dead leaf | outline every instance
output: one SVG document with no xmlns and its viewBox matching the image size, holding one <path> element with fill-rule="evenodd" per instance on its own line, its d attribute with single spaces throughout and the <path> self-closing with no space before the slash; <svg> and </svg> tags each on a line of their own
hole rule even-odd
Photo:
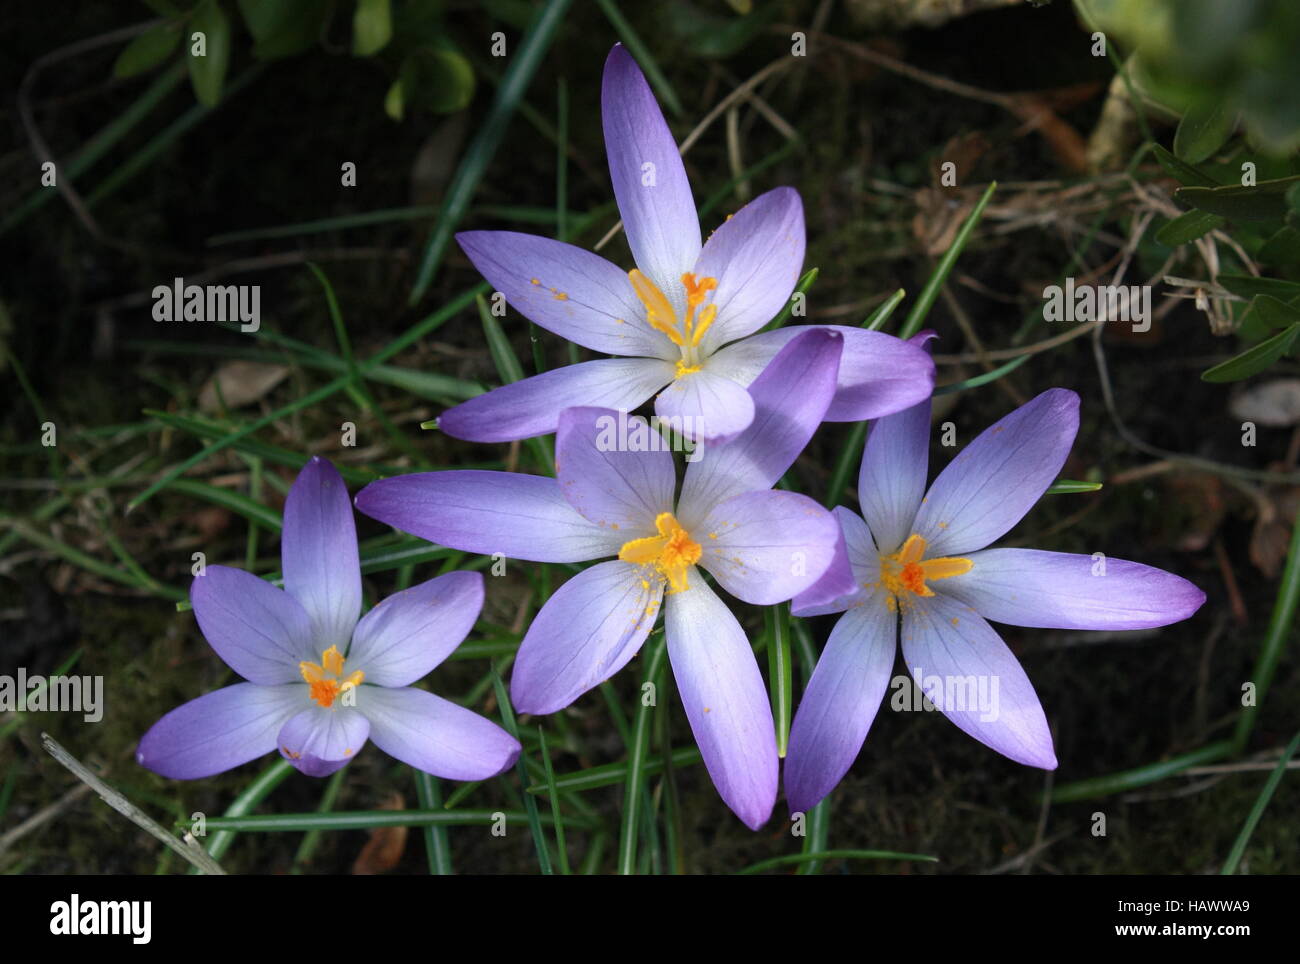
<svg viewBox="0 0 1300 964">
<path fill-rule="evenodd" d="M 393 869 L 400 861 L 404 853 L 408 832 L 408 827 L 381 827 L 371 830 L 369 839 L 358 855 L 352 867 L 352 875 L 375 875 L 385 873 Z M 398 811 L 404 809 L 404 797 L 398 793 L 394 793 L 380 804 L 378 809 Z"/>
<path fill-rule="evenodd" d="M 242 407 L 258 400 L 267 394 L 289 374 L 289 368 L 279 365 L 242 361 L 233 361 L 222 365 L 201 389 L 199 396 L 199 409 L 204 412 L 220 411 L 223 401 L 226 408 L 232 409 Z"/>
</svg>

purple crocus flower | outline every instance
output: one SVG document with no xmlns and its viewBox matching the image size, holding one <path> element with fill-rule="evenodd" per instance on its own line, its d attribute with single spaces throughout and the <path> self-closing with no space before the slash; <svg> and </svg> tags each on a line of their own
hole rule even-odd
<svg viewBox="0 0 1300 964">
<path fill-rule="evenodd" d="M 785 770 L 785 789 L 791 812 L 808 811 L 833 789 L 856 758 L 890 681 L 898 639 L 910 673 L 930 700 L 962 730 L 1013 761 L 1050 770 L 1058 765 L 1041 703 L 1017 659 L 986 620 L 1035 628 L 1126 630 L 1163 626 L 1189 617 L 1204 603 L 1205 593 L 1183 578 L 1143 564 L 1098 556 L 987 546 L 1012 528 L 1056 479 L 1078 429 L 1078 395 L 1065 389 L 1050 389 L 1008 415 L 975 438 L 926 488 L 930 403 L 925 402 L 875 423 L 866 446 L 857 485 L 864 518 L 837 507 L 857 588 L 830 604 L 811 597 L 795 600 L 794 612 L 802 616 L 844 612 L 832 631 L 793 721 Z"/>
<path fill-rule="evenodd" d="M 798 325 L 747 338 L 771 320 L 789 300 L 802 268 L 805 244 L 802 206 L 796 190 L 782 187 L 761 195 L 724 222 L 703 244 L 695 204 L 678 149 L 648 84 L 630 54 L 617 44 L 604 64 L 602 118 L 613 187 L 636 268 L 628 273 L 593 252 L 543 237 L 505 231 L 472 231 L 456 238 L 476 268 L 524 317 L 572 342 L 615 357 L 562 367 L 496 389 L 444 412 L 438 426 L 453 437 L 480 442 L 510 441 L 555 432 L 561 410 L 581 405 L 633 411 L 654 395 L 656 412 L 688 437 L 713 441 L 731 437 L 749 425 L 755 411 L 746 389 L 782 347 L 805 328 Z M 934 365 L 923 351 L 884 333 L 835 326 L 844 342 L 836 395 L 825 416 L 831 421 L 858 421 L 896 412 L 930 394 Z"/>
<path fill-rule="evenodd" d="M 511 681 L 511 696 L 518 710 L 536 715 L 557 711 L 617 672 L 637 653 L 664 608 L 668 652 L 681 699 L 710 775 L 724 801 L 751 829 L 760 826 L 771 812 L 777 790 L 778 761 L 771 707 L 752 651 L 741 625 L 699 572 L 702 567 L 730 594 L 755 605 L 774 604 L 811 589 L 842 547 L 834 516 L 805 495 L 772 489 L 817 428 L 834 392 L 842 339 L 833 332 L 810 331 L 783 350 L 751 387 L 755 415 L 750 427 L 729 442 L 707 446 L 686 470 L 680 495 L 675 498 L 676 471 L 666 443 L 651 447 L 620 444 L 616 428 L 627 414 L 593 407 L 568 408 L 560 417 L 556 443 L 557 479 L 490 471 L 451 471 L 408 475 L 371 483 L 356 497 L 359 510 L 405 531 L 464 551 L 559 563 L 618 557 L 590 567 L 562 585 L 542 607 L 521 643 Z M 847 592 L 853 586 L 846 568 L 841 579 L 818 583 L 826 599 Z"/>
<path fill-rule="evenodd" d="M 166 778 L 193 779 L 223 772 L 276 749 L 300 771 L 314 777 L 332 774 L 354 758 L 368 738 L 393 757 L 428 773 L 456 780 L 484 780 L 512 766 L 521 751 L 518 742 L 496 724 L 456 704 L 409 685 L 439 665 L 467 635 L 482 608 L 483 577 L 477 572 L 451 572 L 395 594 L 360 618 L 362 595 L 355 524 L 345 484 L 330 462 L 313 457 L 295 480 L 285 505 L 282 539 L 283 590 L 242 570 L 212 564 L 191 584 L 191 602 L 202 632 L 217 654 L 245 681 L 191 700 L 163 717 L 142 737 L 136 761 Z"/>
</svg>

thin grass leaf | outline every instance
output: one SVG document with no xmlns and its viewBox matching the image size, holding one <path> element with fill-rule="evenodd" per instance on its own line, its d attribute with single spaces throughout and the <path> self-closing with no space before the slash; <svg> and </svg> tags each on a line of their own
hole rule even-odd
<svg viewBox="0 0 1300 964">
<path fill-rule="evenodd" d="M 1033 355 L 1024 354 L 992 370 L 956 383 L 937 387 L 933 391 L 934 396 L 942 395 L 977 387 L 994 382 L 1008 374 L 1029 360 Z"/>
<path fill-rule="evenodd" d="M 372 829 L 388 827 L 461 826 L 489 826 L 497 823 L 503 817 L 507 825 L 531 822 L 530 816 L 523 811 L 479 810 L 401 810 L 344 811 L 326 814 L 308 813 L 273 814 L 209 818 L 208 828 L 214 828 L 220 833 L 249 832 L 304 832 L 313 830 L 330 831 Z M 592 829 L 595 824 L 586 818 L 571 816 L 566 818 L 571 826 L 581 829 Z M 551 825 L 550 815 L 541 815 L 542 824 Z"/>
<path fill-rule="evenodd" d="M 1063 479 L 1058 479 L 1045 491 L 1044 495 L 1073 494 L 1100 491 L 1104 483 Z"/>
<path fill-rule="evenodd" d="M 769 686 L 777 740 L 778 756 L 784 760 L 787 751 L 792 711 L 792 668 L 790 638 L 790 615 L 788 602 L 766 608 L 765 612 L 767 645 L 769 664 Z"/>
<path fill-rule="evenodd" d="M 1246 848 L 1275 791 L 1286 771 L 1290 761 L 1300 746 L 1300 732 L 1298 732 L 1287 747 L 1256 799 L 1221 871 L 1221 875 L 1235 875 Z"/>
<path fill-rule="evenodd" d="M 868 330 L 880 330 L 887 322 L 893 312 L 905 297 L 906 293 L 905 289 L 901 288 L 896 290 L 893 294 L 874 310 L 860 326 Z"/>
<path fill-rule="evenodd" d="M 447 830 L 445 826 L 433 824 L 423 827 L 423 835 L 431 875 L 448 876 L 454 873 Z M 433 775 L 423 771 L 413 769 L 418 799 L 421 809 L 428 811 L 435 811 L 443 807 L 441 781 Z"/>
<path fill-rule="evenodd" d="M 866 850 L 823 850 L 805 853 L 775 857 L 752 864 L 736 872 L 736 875 L 749 875 L 788 865 L 800 865 L 832 859 L 913 861 L 937 863 L 939 859 L 935 856 L 888 851 Z"/>
<path fill-rule="evenodd" d="M 538 732 L 540 752 L 545 770 L 552 814 L 555 830 L 557 852 L 560 874 L 566 876 L 571 874 L 567 852 L 563 822 L 558 793 L 555 783 L 554 771 L 547 745 L 544 729 L 539 723 Z"/>
<path fill-rule="evenodd" d="M 596 0 L 610 25 L 641 68 L 660 101 L 675 117 L 681 117 L 684 113 L 682 105 L 674 89 L 654 57 L 631 25 L 623 15 L 615 0 Z"/>
<path fill-rule="evenodd" d="M 1184 754 L 1127 770 L 1055 786 L 1051 792 L 1051 803 L 1056 804 L 1108 796 L 1140 787 L 1174 776 L 1192 767 L 1214 762 L 1233 753 L 1233 742 L 1229 740 L 1220 740 Z"/>
<path fill-rule="evenodd" d="M 898 337 L 908 339 L 919 330 L 927 317 L 942 287 L 961 253 L 967 244 L 974 229 L 997 187 L 995 180 L 988 187 L 957 233 L 948 249 L 941 258 L 907 317 Z"/>
<path fill-rule="evenodd" d="M 618 860 L 618 872 L 623 875 L 634 874 L 636 867 L 639 821 L 638 814 L 646 772 L 646 762 L 652 706 L 648 706 L 643 696 L 639 700 L 634 720 L 627 764 Z M 666 651 L 665 637 L 661 637 L 651 645 L 641 686 L 637 693 L 644 693 L 647 682 L 657 691 Z"/>
<path fill-rule="evenodd" d="M 553 870 L 548 845 L 542 829 L 538 804 L 533 796 L 524 794 L 526 816 L 529 824 L 538 858 L 541 875 L 553 875 Z M 499 673 L 494 668 L 492 675 L 492 682 L 505 728 L 514 738 L 519 739 L 520 734 L 510 698 Z M 517 764 L 521 786 L 527 786 L 529 782 L 526 757 L 526 753 L 521 751 Z"/>
<path fill-rule="evenodd" d="M 494 100 L 446 191 L 441 210 L 425 248 L 408 304 L 415 305 L 423 298 L 437 271 L 454 232 L 466 210 L 489 163 L 496 152 L 507 126 L 563 19 L 571 0 L 548 0 L 540 8 L 510 59 Z"/>
</svg>

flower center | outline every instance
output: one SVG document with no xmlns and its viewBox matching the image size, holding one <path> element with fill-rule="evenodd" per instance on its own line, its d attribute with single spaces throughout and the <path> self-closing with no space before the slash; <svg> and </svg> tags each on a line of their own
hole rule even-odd
<svg viewBox="0 0 1300 964">
<path fill-rule="evenodd" d="M 954 557 L 925 558 L 926 540 L 918 534 L 912 533 L 897 553 L 880 556 L 881 585 L 890 592 L 897 604 L 913 596 L 928 597 L 935 595 L 926 582 L 964 574 L 974 566 L 970 559 Z"/>
<path fill-rule="evenodd" d="M 704 334 L 716 318 L 717 306 L 712 303 L 704 307 L 704 303 L 717 286 L 717 279 L 686 273 L 681 276 L 687 299 L 685 314 L 680 320 L 666 296 L 650 279 L 636 268 L 628 273 L 635 293 L 646 309 L 646 319 L 648 324 L 668 337 L 672 343 L 680 348 L 682 356 L 676 367 L 676 378 L 699 371 L 697 351 Z"/>
<path fill-rule="evenodd" d="M 701 558 L 702 552 L 701 546 L 690 538 L 689 534 L 669 511 L 658 515 L 655 522 L 658 535 L 628 541 L 621 547 L 618 559 L 644 566 L 653 566 L 670 585 L 669 592 L 677 592 L 687 589 L 687 570 Z"/>
<path fill-rule="evenodd" d="M 365 673 L 359 670 L 353 672 L 345 679 L 339 680 L 343 672 L 345 659 L 335 645 L 323 652 L 320 664 L 304 661 L 299 664 L 301 674 L 310 687 L 310 698 L 323 707 L 330 708 L 339 695 L 358 686 L 364 679 Z"/>
</svg>

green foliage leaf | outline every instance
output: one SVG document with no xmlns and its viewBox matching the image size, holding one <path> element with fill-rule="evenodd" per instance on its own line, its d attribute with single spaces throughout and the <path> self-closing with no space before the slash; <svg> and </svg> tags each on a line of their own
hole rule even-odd
<svg viewBox="0 0 1300 964">
<path fill-rule="evenodd" d="M 667 21 L 677 36 L 681 46 L 696 56 L 710 58 L 725 58 L 739 51 L 767 27 L 779 10 L 775 4 L 766 4 L 756 12 L 740 17 L 720 15 L 708 12 L 684 0 L 676 0 L 671 6 Z"/>
<path fill-rule="evenodd" d="M 358 0 L 353 20 L 353 54 L 362 57 L 372 56 L 388 44 L 392 36 L 392 16 L 390 0 Z"/>
<path fill-rule="evenodd" d="M 1184 186 L 1215 187 L 1219 186 L 1219 182 L 1209 175 L 1188 163 L 1180 159 L 1162 146 L 1155 144 L 1152 149 L 1157 160 L 1168 174 Z"/>
<path fill-rule="evenodd" d="M 275 60 L 299 54 L 313 46 L 321 36 L 330 11 L 330 0 L 238 0 L 239 9 L 246 25 L 255 42 L 253 53 L 258 60 Z"/>
<path fill-rule="evenodd" d="M 164 61 L 176 48 L 181 37 L 180 25 L 172 21 L 156 25 L 133 39 L 121 52 L 113 66 L 113 76 L 120 79 L 132 77 L 148 71 Z"/>
<path fill-rule="evenodd" d="M 1286 194 L 1295 184 L 1300 183 L 1300 175 L 1259 182 L 1255 186 L 1193 187 L 1186 187 L 1175 192 L 1175 199 L 1198 209 L 1236 220 L 1266 220 L 1282 217 L 1286 211 Z"/>
<path fill-rule="evenodd" d="M 1300 296 L 1300 282 L 1246 275 L 1220 274 L 1216 277 L 1217 283 L 1234 295 L 1245 298 L 1253 298 L 1259 295 L 1268 295 L 1284 301 L 1289 301 Z"/>
<path fill-rule="evenodd" d="M 198 101 L 205 106 L 214 107 L 219 101 L 228 67 L 231 47 L 231 24 L 217 0 L 203 0 L 192 16 L 189 26 L 187 61 L 192 84 Z M 195 34 L 203 34 L 203 56 L 195 56 L 195 50 L 198 42 Z"/>
<path fill-rule="evenodd" d="M 1286 317 L 1294 319 L 1283 331 L 1255 345 L 1246 351 L 1202 373 L 1201 380 L 1218 383 L 1236 381 L 1249 377 L 1266 369 L 1278 360 L 1294 346 L 1300 333 L 1300 310 L 1265 295 L 1256 298 L 1252 305 L 1252 310 L 1268 323 L 1273 324 L 1274 320 Z"/>
<path fill-rule="evenodd" d="M 475 88 L 475 77 L 469 61 L 458 51 L 448 46 L 425 46 L 411 53 L 403 63 L 399 79 L 402 89 L 402 109 L 421 108 L 436 113 L 450 113 L 464 108 L 471 102 Z"/>
<path fill-rule="evenodd" d="M 1224 225 L 1226 221 L 1223 217 L 1205 211 L 1193 210 L 1172 219 L 1162 226 L 1155 235 L 1156 241 L 1169 247 L 1176 247 L 1194 240 Z"/>
<path fill-rule="evenodd" d="M 1300 264 L 1300 230 L 1290 226 L 1284 226 L 1267 240 L 1257 253 L 1258 260 L 1272 264 Z"/>
<path fill-rule="evenodd" d="M 1183 116 L 1176 131 L 1174 141 L 1174 154 L 1191 165 L 1205 160 L 1221 148 L 1235 128 L 1236 115 L 1223 97 L 1214 97 L 1191 106 Z"/>
</svg>

